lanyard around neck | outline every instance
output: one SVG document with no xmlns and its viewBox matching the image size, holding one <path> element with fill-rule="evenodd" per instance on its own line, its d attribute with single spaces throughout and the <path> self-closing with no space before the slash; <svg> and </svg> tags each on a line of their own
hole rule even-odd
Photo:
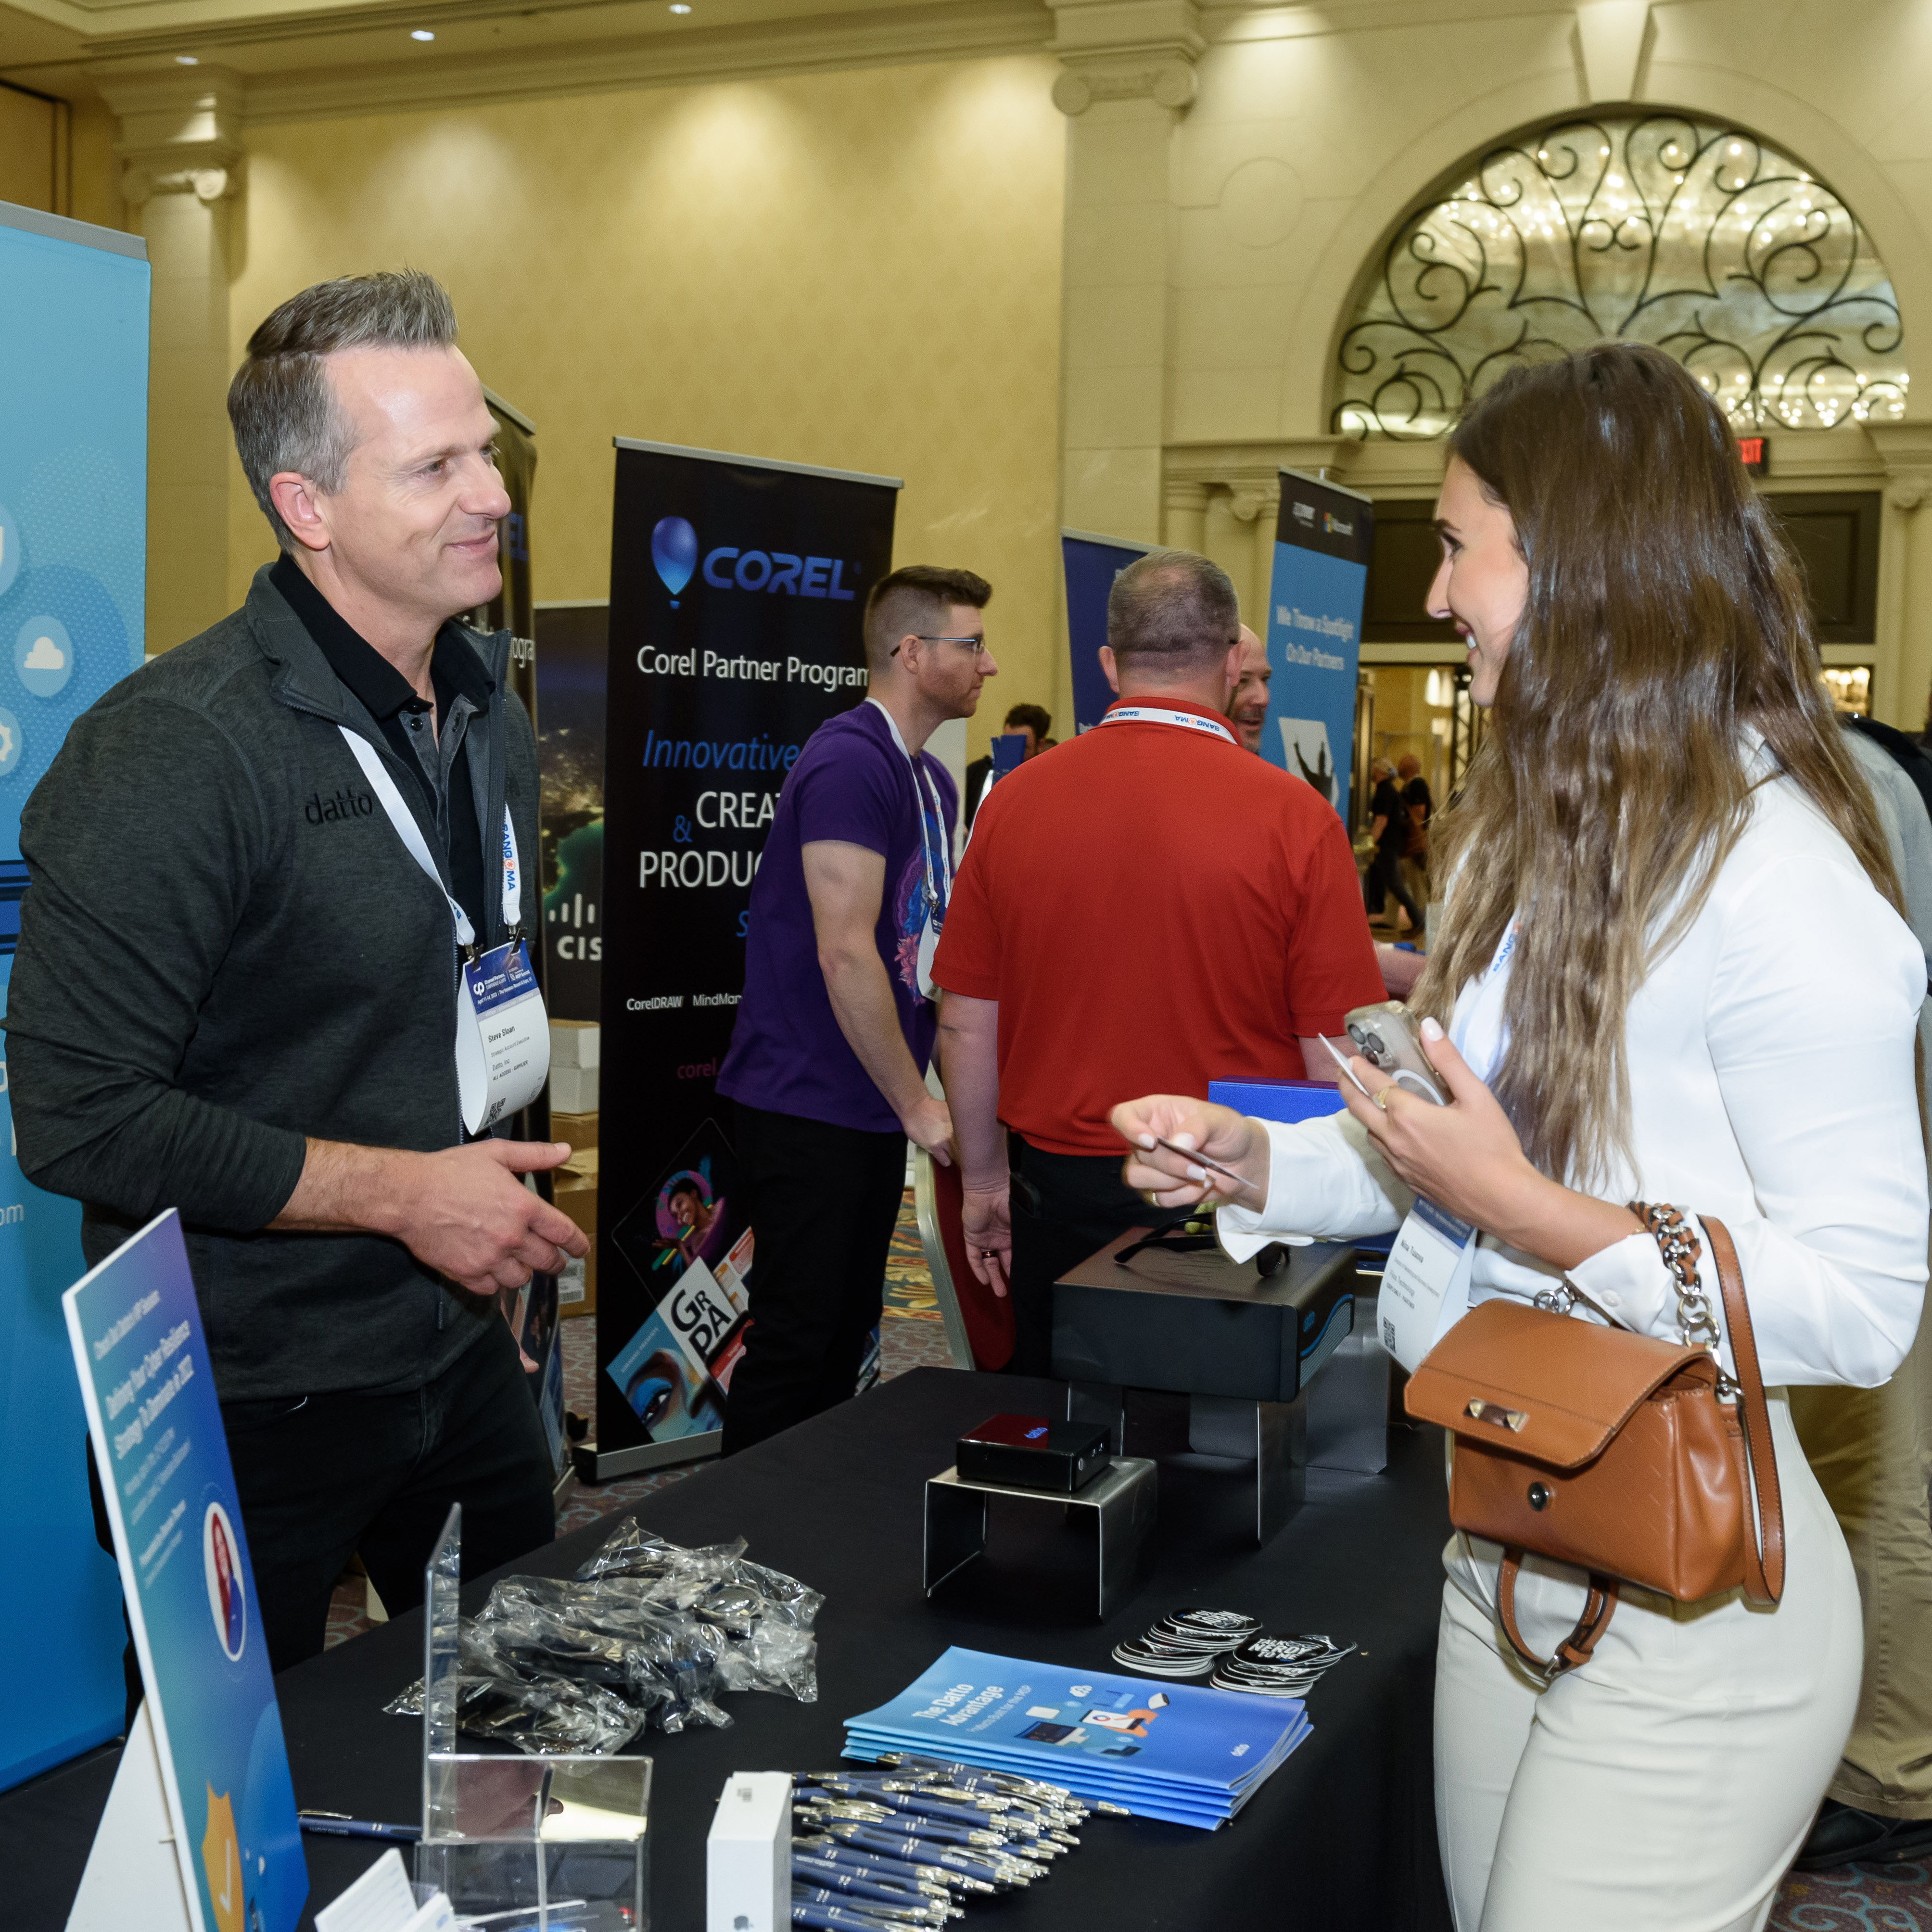
<svg viewBox="0 0 1932 1932">
<path fill-rule="evenodd" d="M 417 820 L 409 809 L 373 745 L 344 724 L 340 730 L 401 841 L 423 872 L 443 891 L 452 914 L 458 946 L 472 950 L 477 943 L 472 924 L 459 902 L 447 892 Z M 514 935 L 520 926 L 520 870 L 514 830 L 506 803 L 504 812 L 502 843 L 503 919 L 506 931 Z"/>
<path fill-rule="evenodd" d="M 869 697 L 866 701 L 874 705 L 885 718 L 896 748 L 907 758 L 913 774 L 916 802 L 920 820 L 920 840 L 928 905 L 943 920 L 950 896 L 951 873 L 950 860 L 938 799 L 929 775 L 908 750 L 896 719 L 880 700 Z"/>
<path fill-rule="evenodd" d="M 1231 729 L 1223 722 L 1196 713 L 1151 705 L 1136 704 L 1118 706 L 1108 712 L 1093 728 L 1124 722 L 1152 722 L 1220 736 L 1232 746 L 1237 742 Z"/>
</svg>

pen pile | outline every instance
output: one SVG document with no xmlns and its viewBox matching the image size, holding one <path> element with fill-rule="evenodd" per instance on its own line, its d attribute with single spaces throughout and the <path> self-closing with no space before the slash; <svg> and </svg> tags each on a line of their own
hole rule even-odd
<svg viewBox="0 0 1932 1932">
<path fill-rule="evenodd" d="M 793 1860 L 793 1922 L 829 1932 L 900 1932 L 907 1927 L 938 1927 L 962 1915 L 964 1903 L 1025 1886 L 1049 1875 L 1052 1862 L 1078 1844 L 1072 1829 L 1094 1810 L 1118 1812 L 1111 1804 L 1089 1807 L 1061 1786 L 926 1757 L 900 1754 L 872 1766 L 800 1774 L 794 1779 Z"/>
</svg>

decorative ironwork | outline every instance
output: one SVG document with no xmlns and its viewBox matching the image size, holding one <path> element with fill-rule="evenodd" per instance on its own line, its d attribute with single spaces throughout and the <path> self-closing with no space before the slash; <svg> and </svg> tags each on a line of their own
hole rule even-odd
<svg viewBox="0 0 1932 1932">
<path fill-rule="evenodd" d="M 1826 185 L 1754 134 L 1678 115 L 1580 118 L 1490 149 L 1403 223 L 1385 248 L 1379 273 L 1342 340 L 1334 428 L 1350 436 L 1427 441 L 1447 434 L 1463 404 L 1516 361 L 1544 359 L 1610 337 L 1652 342 L 1680 358 L 1720 403 L 1741 434 L 1902 417 L 1908 380 L 1898 310 L 1888 276 L 1852 212 Z"/>
</svg>

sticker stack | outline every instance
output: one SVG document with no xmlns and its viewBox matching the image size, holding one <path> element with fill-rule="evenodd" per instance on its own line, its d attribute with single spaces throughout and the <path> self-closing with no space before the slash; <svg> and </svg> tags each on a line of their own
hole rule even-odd
<svg viewBox="0 0 1932 1932">
<path fill-rule="evenodd" d="M 1357 1648 L 1353 1645 L 1336 1645 L 1328 1636 L 1312 1635 L 1254 1635 L 1215 1662 L 1210 1682 L 1212 1688 L 1274 1697 L 1300 1699 L 1328 1669 Z"/>
<path fill-rule="evenodd" d="M 1243 1612 L 1192 1607 L 1168 1613 L 1140 1636 L 1125 1640 L 1113 1649 L 1113 1660 L 1133 1670 L 1160 1677 L 1180 1679 L 1207 1677 L 1220 1658 L 1257 1636 L 1262 1628 L 1258 1619 Z"/>
</svg>

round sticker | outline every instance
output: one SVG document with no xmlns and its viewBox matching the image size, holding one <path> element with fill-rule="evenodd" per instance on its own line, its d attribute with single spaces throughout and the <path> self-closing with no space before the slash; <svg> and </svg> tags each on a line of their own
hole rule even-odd
<svg viewBox="0 0 1932 1932">
<path fill-rule="evenodd" d="M 206 1512 L 202 1535 L 206 1578 L 211 1611 L 216 1634 L 226 1655 L 232 1660 L 240 1658 L 247 1634 L 247 1607 L 238 1540 L 230 1519 L 220 1502 L 210 1502 Z"/>
<path fill-rule="evenodd" d="M 19 764 L 22 753 L 22 734 L 18 719 L 12 712 L 0 707 L 0 776 L 10 772 Z"/>
<path fill-rule="evenodd" d="M 14 647 L 14 663 L 20 680 L 33 694 L 43 698 L 52 698 L 67 684 L 73 672 L 74 650 L 68 632 L 56 618 L 45 614 L 31 618 L 17 634 Z"/>
<path fill-rule="evenodd" d="M 20 566 L 20 542 L 17 523 L 4 504 L 0 504 L 0 596 L 4 596 L 10 587 Z"/>
</svg>

